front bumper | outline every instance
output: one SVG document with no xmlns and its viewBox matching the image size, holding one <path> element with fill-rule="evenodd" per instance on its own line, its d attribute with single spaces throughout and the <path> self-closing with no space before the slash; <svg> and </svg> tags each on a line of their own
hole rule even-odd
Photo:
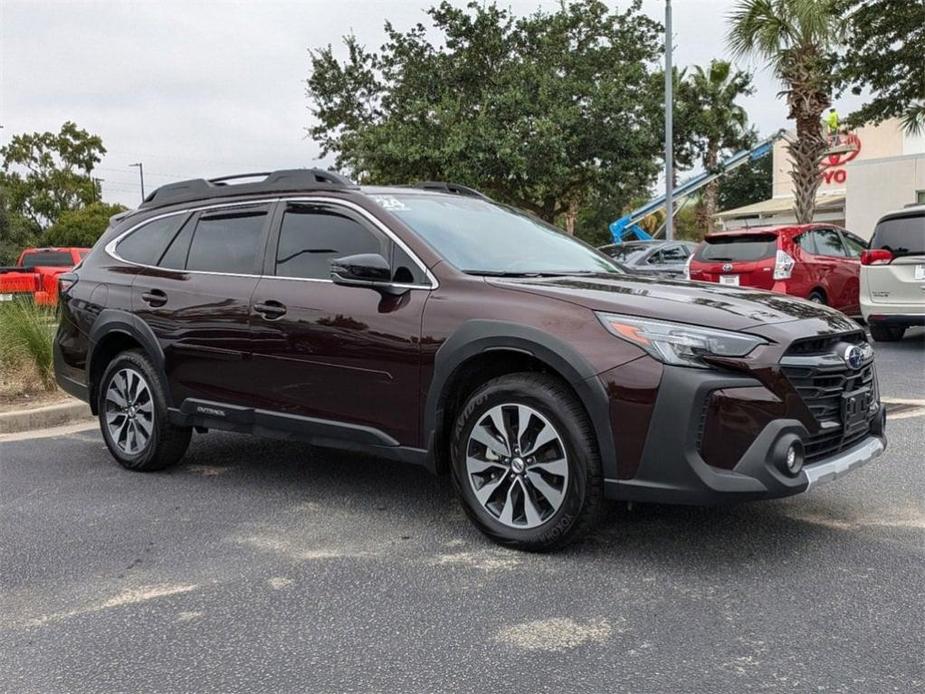
<svg viewBox="0 0 925 694">
<path fill-rule="evenodd" d="M 885 450 L 887 442 L 884 432 L 885 411 L 881 404 L 872 420 L 875 424 L 867 436 L 834 454 L 808 463 L 794 476 L 783 472 L 779 461 L 781 446 L 793 441 L 810 442 L 810 432 L 799 419 L 786 415 L 769 419 L 728 470 L 708 464 L 701 453 L 707 401 L 711 394 L 719 391 L 764 388 L 756 378 L 676 367 L 665 367 L 640 462 L 631 478 L 605 480 L 605 493 L 609 498 L 644 502 L 707 505 L 790 496 L 842 476 L 874 459 Z"/>
</svg>

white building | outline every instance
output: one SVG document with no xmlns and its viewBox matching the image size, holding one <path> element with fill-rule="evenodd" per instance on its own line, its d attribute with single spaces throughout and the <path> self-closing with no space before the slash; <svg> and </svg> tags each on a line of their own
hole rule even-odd
<svg viewBox="0 0 925 694">
<path fill-rule="evenodd" d="M 843 227 L 864 238 L 870 238 L 877 219 L 885 213 L 911 203 L 925 202 L 925 134 L 916 135 L 904 134 L 899 119 L 891 119 L 875 126 L 864 126 L 844 137 L 844 145 L 825 158 L 814 221 L 832 223 Z M 784 140 L 778 140 L 773 149 L 773 181 L 772 198 L 755 204 L 721 212 L 715 216 L 724 229 L 733 229 L 748 226 L 796 223 L 792 210 L 793 193 L 789 159 Z"/>
</svg>

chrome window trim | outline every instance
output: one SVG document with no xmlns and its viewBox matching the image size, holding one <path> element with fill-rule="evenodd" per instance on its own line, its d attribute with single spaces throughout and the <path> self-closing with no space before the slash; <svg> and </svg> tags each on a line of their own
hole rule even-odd
<svg viewBox="0 0 925 694">
<path fill-rule="evenodd" d="M 358 213 L 403 250 L 426 276 L 430 284 L 393 283 L 389 286 L 420 290 L 436 290 L 439 286 L 439 282 L 417 255 L 383 223 L 362 207 L 350 201 L 327 197 L 301 196 L 293 197 L 278 197 L 263 199 L 212 204 L 186 208 L 150 217 L 134 225 L 106 244 L 104 251 L 113 259 L 132 266 L 164 271 L 182 272 L 186 274 L 275 279 L 333 284 L 333 280 L 321 278 L 306 278 L 259 274 L 234 273 L 168 268 L 129 261 L 118 255 L 116 248 L 121 241 L 136 230 L 152 222 L 172 216 L 189 214 L 206 210 L 272 204 L 282 202 L 319 202 L 340 206 Z"/>
</svg>

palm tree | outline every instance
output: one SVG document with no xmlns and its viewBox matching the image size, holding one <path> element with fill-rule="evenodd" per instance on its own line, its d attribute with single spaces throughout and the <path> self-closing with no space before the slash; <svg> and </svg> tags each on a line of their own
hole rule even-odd
<svg viewBox="0 0 925 694">
<path fill-rule="evenodd" d="M 736 98 L 752 94 L 751 74 L 734 69 L 731 63 L 723 60 L 713 60 L 706 70 L 700 66 L 695 66 L 688 79 L 695 106 L 692 128 L 700 143 L 702 167 L 707 171 L 715 171 L 721 155 L 744 148 L 754 136 L 748 128 L 748 118 L 745 109 L 736 103 Z M 698 227 L 708 233 L 713 230 L 713 217 L 717 210 L 719 181 L 715 180 L 705 186 L 698 212 Z"/>
<path fill-rule="evenodd" d="M 796 138 L 789 140 L 787 145 L 792 163 L 791 173 L 795 195 L 794 212 L 798 223 L 812 222 L 815 206 L 815 195 L 821 181 L 819 166 L 827 147 L 821 126 L 822 113 L 829 106 L 833 80 L 833 48 L 837 46 L 842 34 L 842 20 L 838 0 L 739 0 L 729 18 L 731 26 L 726 40 L 735 55 L 756 55 L 767 60 L 784 86 L 782 94 L 786 96 L 790 118 L 796 122 Z"/>
</svg>

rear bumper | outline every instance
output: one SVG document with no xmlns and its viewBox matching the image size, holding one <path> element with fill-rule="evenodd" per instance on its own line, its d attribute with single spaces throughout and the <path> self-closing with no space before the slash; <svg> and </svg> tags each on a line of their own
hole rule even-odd
<svg viewBox="0 0 925 694">
<path fill-rule="evenodd" d="M 791 443 L 808 441 L 811 433 L 796 418 L 775 418 L 766 423 L 731 469 L 724 469 L 708 464 L 701 453 L 700 447 L 707 400 L 712 392 L 740 388 L 761 388 L 761 384 L 753 378 L 727 375 L 677 367 L 666 367 L 639 467 L 631 479 L 605 479 L 605 493 L 608 498 L 643 502 L 706 505 L 784 497 L 800 493 L 815 485 L 838 478 L 874 459 L 884 451 L 887 443 L 884 431 L 885 409 L 880 405 L 869 435 L 845 450 L 806 465 L 796 475 L 786 474 L 783 459 Z"/>
</svg>

